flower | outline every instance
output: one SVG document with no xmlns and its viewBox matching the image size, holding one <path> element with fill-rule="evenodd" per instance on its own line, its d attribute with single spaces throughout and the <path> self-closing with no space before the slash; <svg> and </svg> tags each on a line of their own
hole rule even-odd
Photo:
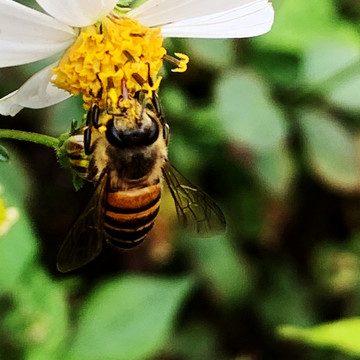
<svg viewBox="0 0 360 360">
<path fill-rule="evenodd" d="M 186 55 L 178 54 L 179 59 L 168 56 L 162 45 L 163 37 L 236 38 L 256 36 L 269 31 L 272 25 L 274 13 L 271 3 L 266 0 L 149 0 L 133 10 L 118 7 L 117 0 L 37 0 L 37 2 L 49 15 L 24 6 L 12 0 L 0 0 L 0 67 L 16 66 L 47 58 L 60 53 L 60 60 L 46 67 L 34 75 L 19 89 L 0 99 L 0 114 L 15 116 L 23 107 L 42 108 L 58 103 L 73 95 L 83 94 L 84 106 L 87 110 L 95 98 L 101 109 L 117 107 L 119 100 L 125 91 L 135 92 L 140 89 L 146 92 L 156 91 L 162 79 L 158 75 L 163 59 L 169 59 L 177 65 L 176 71 L 185 71 L 187 59 Z"/>
<path fill-rule="evenodd" d="M 5 235 L 12 226 L 18 219 L 19 215 L 18 209 L 14 207 L 6 208 L 3 200 L 0 196 L 0 238 Z M 0 186 L 0 194 L 2 193 L 3 189 L 1 185 Z"/>
</svg>

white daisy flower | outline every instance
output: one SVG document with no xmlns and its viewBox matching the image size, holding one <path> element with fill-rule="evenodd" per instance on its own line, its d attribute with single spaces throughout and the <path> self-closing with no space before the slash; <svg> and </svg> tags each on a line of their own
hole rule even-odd
<svg viewBox="0 0 360 360">
<path fill-rule="evenodd" d="M 46 67 L 31 77 L 23 86 L 0 100 L 0 114 L 14 116 L 23 108 L 42 108 L 61 102 L 72 95 L 83 94 L 84 106 L 87 110 L 95 98 L 100 108 L 105 109 L 116 105 L 124 91 L 134 92 L 141 90 L 149 91 L 157 89 L 161 79 L 158 75 L 163 59 L 170 59 L 179 67 L 175 70 L 182 71 L 186 69 L 187 56 L 178 53 L 179 60 L 167 55 L 162 43 L 164 37 L 225 38 L 239 38 L 256 36 L 268 32 L 272 26 L 274 13 L 271 3 L 266 0 L 149 0 L 133 10 L 127 9 L 120 9 L 117 5 L 118 0 L 36 0 L 48 15 L 22 5 L 12 0 L 0 0 L 0 68 L 24 64 L 43 59 L 59 54 L 60 60 Z"/>
</svg>

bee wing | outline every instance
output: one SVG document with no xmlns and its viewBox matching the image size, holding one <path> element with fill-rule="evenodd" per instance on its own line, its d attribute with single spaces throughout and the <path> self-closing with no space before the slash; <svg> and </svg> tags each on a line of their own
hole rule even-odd
<svg viewBox="0 0 360 360">
<path fill-rule="evenodd" d="M 189 181 L 177 170 L 169 163 L 166 163 L 162 170 L 164 176 L 174 200 L 178 218 L 181 225 L 191 231 L 194 235 L 201 236 L 208 236 L 225 231 L 226 223 L 225 218 L 221 210 L 211 198 L 205 193 L 195 186 Z"/>
<path fill-rule="evenodd" d="M 100 252 L 102 248 L 104 213 L 104 195 L 106 195 L 106 189 L 108 185 L 108 174 L 104 172 L 99 181 L 95 191 L 89 203 L 84 210 L 71 227 L 63 243 L 60 248 L 57 258 L 57 267 L 60 272 L 68 272 L 80 267 L 92 261 Z"/>
</svg>

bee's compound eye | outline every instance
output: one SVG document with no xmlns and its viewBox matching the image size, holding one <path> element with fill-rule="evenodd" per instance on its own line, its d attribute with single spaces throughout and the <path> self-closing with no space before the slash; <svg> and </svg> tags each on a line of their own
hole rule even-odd
<svg viewBox="0 0 360 360">
<path fill-rule="evenodd" d="M 135 128 L 122 129 L 120 130 L 116 128 L 114 123 L 114 119 L 111 119 L 107 124 L 106 137 L 110 144 L 114 146 L 119 148 L 141 146 L 148 146 L 154 143 L 157 139 L 159 135 L 159 128 L 157 122 L 152 118 L 150 126 L 142 126 Z"/>
<path fill-rule="evenodd" d="M 159 135 L 159 130 L 158 123 L 153 119 L 151 119 L 151 126 L 148 128 L 143 129 L 142 133 L 143 141 L 144 142 L 143 145 L 150 145 L 154 143 L 157 139 Z"/>
<path fill-rule="evenodd" d="M 122 131 L 120 131 L 115 127 L 113 118 L 112 119 L 108 121 L 106 128 L 107 128 L 105 133 L 106 135 L 106 137 L 110 144 L 116 147 L 120 147 L 118 148 L 124 147 L 124 142 L 121 135 L 122 135 Z"/>
<path fill-rule="evenodd" d="M 167 143 L 168 143 L 169 135 L 169 133 L 170 129 L 168 124 L 165 124 L 163 128 L 163 136 L 166 142 Z"/>
</svg>

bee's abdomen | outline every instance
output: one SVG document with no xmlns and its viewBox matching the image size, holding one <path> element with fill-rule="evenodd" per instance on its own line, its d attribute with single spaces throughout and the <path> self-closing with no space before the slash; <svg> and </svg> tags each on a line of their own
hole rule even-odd
<svg viewBox="0 0 360 360">
<path fill-rule="evenodd" d="M 153 225 L 159 209 L 161 193 L 161 188 L 159 183 L 144 188 L 126 191 L 117 191 L 108 193 L 104 225 L 104 230 L 110 243 L 121 248 L 131 248 L 140 244 L 151 229 Z"/>
</svg>

